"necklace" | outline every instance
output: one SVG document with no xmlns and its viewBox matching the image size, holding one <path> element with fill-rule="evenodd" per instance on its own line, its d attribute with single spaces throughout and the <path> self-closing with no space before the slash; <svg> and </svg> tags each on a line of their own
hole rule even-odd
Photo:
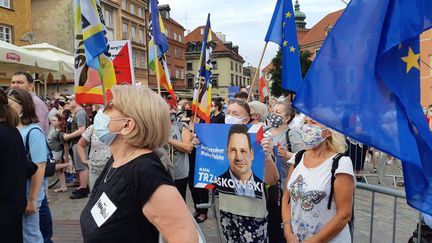
<svg viewBox="0 0 432 243">
<path fill-rule="evenodd" d="M 118 168 L 127 163 L 130 158 L 134 156 L 137 149 L 137 148 L 126 158 L 128 159 L 125 159 L 126 162 L 120 164 L 118 167 L 114 168 L 114 169 L 111 175 L 109 175 L 111 171 L 112 165 L 111 163 L 111 165 L 108 170 L 108 171 L 105 176 L 104 181 L 104 183 L 108 182 L 113 176 Z"/>
<path fill-rule="evenodd" d="M 118 167 L 116 168 L 114 168 L 113 172 L 109 177 L 109 174 L 111 170 L 112 167 L 110 166 L 106 175 L 105 174 L 104 183 L 105 183 L 110 180 L 116 171 Z"/>
</svg>

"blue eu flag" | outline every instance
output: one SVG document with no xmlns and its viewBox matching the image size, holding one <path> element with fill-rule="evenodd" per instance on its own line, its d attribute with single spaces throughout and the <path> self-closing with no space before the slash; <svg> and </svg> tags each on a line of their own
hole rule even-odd
<svg viewBox="0 0 432 243">
<path fill-rule="evenodd" d="M 420 105 L 419 35 L 432 26 L 432 0 L 381 0 L 377 1 L 361 0 L 352 0 L 327 38 L 296 96 L 293 105 L 300 111 L 316 120 L 361 142 L 377 148 L 402 160 L 406 193 L 408 204 L 419 210 L 432 215 L 432 135 L 429 130 Z"/>
<path fill-rule="evenodd" d="M 273 14 L 269 28 L 265 38 L 265 42 L 273 42 L 279 45 L 282 50 L 282 88 L 286 90 L 297 92 L 302 83 L 299 53 L 294 13 L 291 0 L 278 0 L 275 10 Z"/>
</svg>

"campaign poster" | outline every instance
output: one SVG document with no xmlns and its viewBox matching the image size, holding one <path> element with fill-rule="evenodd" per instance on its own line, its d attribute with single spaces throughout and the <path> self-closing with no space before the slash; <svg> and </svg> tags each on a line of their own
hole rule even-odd
<svg viewBox="0 0 432 243">
<path fill-rule="evenodd" d="M 265 155 L 261 145 L 263 134 L 262 126 L 256 125 L 247 125 L 239 124 L 235 125 L 221 124 L 195 124 L 195 130 L 200 143 L 197 147 L 194 186 L 199 188 L 216 189 L 221 192 L 239 196 L 245 196 L 259 198 L 263 197 L 264 161 Z"/>
<path fill-rule="evenodd" d="M 111 57 L 114 67 L 117 83 L 119 85 L 126 84 L 135 85 L 135 80 L 134 69 L 132 61 L 132 53 L 130 40 L 122 40 L 118 41 L 111 41 L 109 42 Z"/>
<path fill-rule="evenodd" d="M 229 100 L 233 100 L 236 93 L 238 93 L 240 90 L 240 86 L 229 86 L 228 89 L 228 96 Z"/>
</svg>

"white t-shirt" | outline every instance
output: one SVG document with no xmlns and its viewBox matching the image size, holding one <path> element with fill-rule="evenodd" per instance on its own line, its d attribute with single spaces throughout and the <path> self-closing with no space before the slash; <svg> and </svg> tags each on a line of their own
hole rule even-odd
<svg viewBox="0 0 432 243">
<path fill-rule="evenodd" d="M 314 168 L 306 168 L 302 159 L 293 172 L 288 182 L 287 187 L 290 193 L 291 201 L 291 225 L 294 234 L 300 242 L 305 240 L 317 234 L 323 227 L 329 221 L 336 215 L 337 209 L 333 198 L 331 204 L 331 209 L 327 209 L 331 185 L 331 169 L 334 155 L 329 158 L 320 165 Z M 349 157 L 344 156 L 340 158 L 338 167 L 335 174 L 344 173 L 354 176 L 352 163 Z M 348 225 L 346 225 L 342 231 L 333 239 L 328 242 L 335 243 L 342 243 L 351 242 L 351 238 Z M 287 163 L 295 164 L 295 155 Z"/>
</svg>

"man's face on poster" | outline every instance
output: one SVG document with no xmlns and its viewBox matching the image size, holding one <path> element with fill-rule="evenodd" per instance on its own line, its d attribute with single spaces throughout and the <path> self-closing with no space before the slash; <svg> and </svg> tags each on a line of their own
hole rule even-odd
<svg viewBox="0 0 432 243">
<path fill-rule="evenodd" d="M 252 174 L 252 162 L 254 158 L 253 150 L 251 149 L 249 144 L 247 135 L 240 133 L 233 133 L 230 138 L 229 143 L 227 149 L 227 154 L 230 165 L 230 169 L 237 179 L 242 180 L 248 180 Z"/>
</svg>

